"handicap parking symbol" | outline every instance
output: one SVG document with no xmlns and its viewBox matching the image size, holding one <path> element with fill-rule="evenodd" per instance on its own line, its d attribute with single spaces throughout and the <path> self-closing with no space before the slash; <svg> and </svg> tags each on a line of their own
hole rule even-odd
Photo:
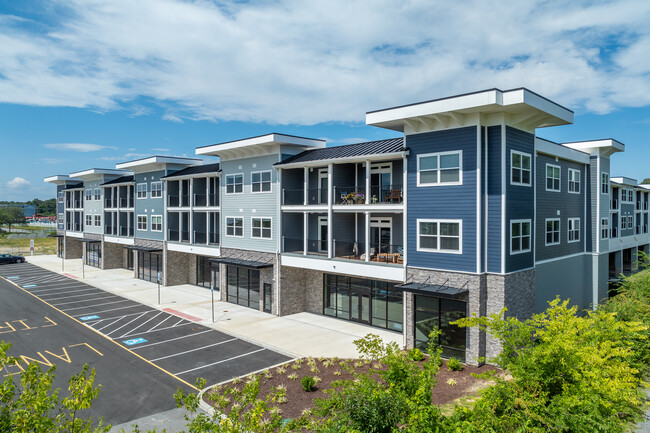
<svg viewBox="0 0 650 433">
<path fill-rule="evenodd" d="M 123 343 L 125 344 L 129 346 L 130 346 L 147 342 L 147 340 L 143 338 L 134 338 L 136 339 L 124 340 Z"/>
<path fill-rule="evenodd" d="M 98 319 L 101 317 L 97 315 L 90 315 L 92 316 L 88 316 L 80 317 L 80 320 L 84 321 Z"/>
</svg>

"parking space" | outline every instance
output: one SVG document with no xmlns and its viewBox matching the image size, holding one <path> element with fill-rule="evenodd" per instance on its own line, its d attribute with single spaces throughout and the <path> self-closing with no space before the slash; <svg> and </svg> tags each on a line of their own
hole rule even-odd
<svg viewBox="0 0 650 433">
<path fill-rule="evenodd" d="M 25 263 L 0 266 L 0 275 L 72 318 L 185 381 L 193 384 L 197 378 L 205 378 L 208 384 L 216 383 L 289 360 L 288 356 L 212 329 L 197 323 L 200 319 L 172 310 L 160 310 L 105 291 L 86 284 L 78 280 Z"/>
</svg>

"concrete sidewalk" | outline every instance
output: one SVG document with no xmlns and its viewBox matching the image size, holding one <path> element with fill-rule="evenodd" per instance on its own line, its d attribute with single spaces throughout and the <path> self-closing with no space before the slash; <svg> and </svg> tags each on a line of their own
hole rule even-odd
<svg viewBox="0 0 650 433">
<path fill-rule="evenodd" d="M 311 313 L 301 313 L 279 317 L 234 304 L 218 301 L 214 302 L 214 322 L 212 322 L 212 305 L 210 289 L 191 285 L 160 287 L 161 302 L 159 305 L 157 284 L 133 278 L 133 271 L 123 269 L 103 270 L 84 265 L 85 278 L 82 272 L 81 259 L 66 259 L 62 272 L 62 259 L 51 255 L 26 257 L 28 262 L 54 272 L 65 274 L 106 291 L 158 309 L 169 309 L 201 319 L 200 324 L 268 348 L 296 357 L 330 357 L 353 358 L 359 356 L 352 341 L 371 333 L 379 335 L 385 342 L 394 342 L 402 346 L 402 334 Z M 215 300 L 219 297 L 215 292 Z"/>
</svg>

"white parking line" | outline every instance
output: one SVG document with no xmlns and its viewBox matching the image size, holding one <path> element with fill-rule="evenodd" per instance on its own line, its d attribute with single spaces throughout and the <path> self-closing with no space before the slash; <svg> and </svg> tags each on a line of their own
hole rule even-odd
<svg viewBox="0 0 650 433">
<path fill-rule="evenodd" d="M 96 324 L 98 320 L 99 321 L 110 320 L 115 319 L 122 318 L 139 314 L 155 311 L 157 311 L 153 309 L 149 309 L 149 310 L 132 313 L 120 316 L 103 318 L 99 319 L 93 319 L 85 321 L 83 322 L 86 324 Z"/>
<path fill-rule="evenodd" d="M 169 319 L 175 316 L 170 315 L 156 325 L 148 330 L 147 332 L 153 331 L 156 328 Z"/>
<path fill-rule="evenodd" d="M 237 340 L 237 338 L 231 338 L 233 339 L 226 340 L 221 342 L 215 343 L 201 347 L 196 348 L 170 355 L 154 359 L 150 359 L 151 362 L 155 362 L 161 360 L 174 357 L 204 349 L 211 347 L 217 346 L 223 344 L 233 341 Z"/>
<path fill-rule="evenodd" d="M 179 375 L 191 372 L 197 370 L 220 364 L 226 362 L 239 358 L 254 354 L 267 349 L 263 348 L 262 348 L 257 350 L 240 355 L 223 360 L 208 364 L 198 367 L 180 372 L 174 373 L 175 375 Z"/>
<path fill-rule="evenodd" d="M 93 296 L 95 296 L 99 293 L 86 293 L 88 294 L 84 294 L 67 296 L 56 298 L 45 299 L 48 303 L 52 301 L 64 299 L 80 297 Z M 54 294 L 54 296 L 58 295 L 58 293 L 56 294 Z M 81 290 L 84 291 L 88 291 L 86 290 Z"/>
<path fill-rule="evenodd" d="M 52 304 L 50 305 L 57 306 L 65 305 L 83 302 L 93 302 L 91 301 L 106 299 L 114 297 L 118 297 L 118 295 L 109 295 L 107 296 L 91 299 L 82 300 L 66 302 L 62 303 Z"/>
<path fill-rule="evenodd" d="M 122 309 L 135 308 L 139 306 L 144 306 L 140 304 L 136 304 L 136 305 L 127 306 L 104 310 L 90 312 L 86 312 L 74 315 L 72 316 L 75 317 L 86 316 L 88 315 L 99 314 L 111 311 L 122 310 Z"/>
<path fill-rule="evenodd" d="M 117 338 L 122 338 L 133 332 L 137 329 L 159 316 L 161 314 L 163 314 L 163 312 L 160 312 L 154 316 L 131 330 L 125 334 Z"/>
<path fill-rule="evenodd" d="M 30 293 L 37 294 L 41 293 L 42 292 L 59 291 L 64 292 L 66 291 L 66 288 L 62 287 L 57 287 L 59 288 L 40 289 L 30 291 Z M 84 284 L 80 286 L 83 287 L 90 287 Z"/>
<path fill-rule="evenodd" d="M 141 317 L 148 313 L 142 313 L 141 315 L 131 320 L 125 324 L 108 333 L 109 334 L 105 334 L 106 336 L 110 336 L 110 335 L 118 330 L 123 328 L 133 322 L 137 320 Z"/>
<path fill-rule="evenodd" d="M 172 329 L 176 329 L 180 327 L 189 325 L 193 325 L 196 323 L 192 322 L 188 322 L 177 326 L 171 326 L 169 327 L 156 329 L 155 331 L 149 331 L 141 332 L 133 334 L 131 335 L 134 336 L 138 335 L 143 335 L 147 334 L 151 332 L 156 332 L 164 330 Z"/>
<path fill-rule="evenodd" d="M 94 328 L 98 331 L 102 331 L 101 330 L 106 328 L 118 322 L 123 318 L 127 316 L 123 316 L 121 317 L 120 317 L 106 325 L 100 328 Z"/>
<path fill-rule="evenodd" d="M 214 330 L 208 329 L 204 331 L 203 331 L 174 338 L 145 345 L 141 345 L 131 348 L 131 350 L 135 350 L 160 344 L 166 343 L 168 342 L 186 338 L 202 334 L 213 331 Z"/>
<path fill-rule="evenodd" d="M 98 304 L 90 306 L 85 306 L 72 308 L 66 309 L 62 309 L 62 311 L 68 311 L 80 309 L 84 308 L 88 308 L 97 306 L 106 305 L 123 302 L 134 302 L 127 299 L 123 299 L 123 300 L 116 301 L 105 303 Z M 86 314 L 82 314 L 85 315 L 90 315 L 90 313 Z"/>
</svg>

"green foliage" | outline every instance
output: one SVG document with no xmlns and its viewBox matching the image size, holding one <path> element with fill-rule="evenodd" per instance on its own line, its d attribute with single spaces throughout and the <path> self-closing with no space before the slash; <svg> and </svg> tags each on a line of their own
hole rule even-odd
<svg viewBox="0 0 650 433">
<path fill-rule="evenodd" d="M 303 389 L 307 392 L 312 392 L 316 383 L 313 377 L 311 376 L 304 376 L 301 380 L 301 385 Z"/>
<path fill-rule="evenodd" d="M 463 370 L 463 364 L 459 359 L 452 357 L 448 359 L 447 364 L 449 371 L 459 371 Z"/>
<path fill-rule="evenodd" d="M 411 360 L 416 361 L 420 361 L 424 360 L 425 357 L 422 351 L 417 348 L 412 348 L 408 353 Z"/>
<path fill-rule="evenodd" d="M 0 207 L 0 225 L 7 225 L 10 231 L 12 225 L 26 225 L 23 210 L 17 207 L 10 207 Z"/>
<path fill-rule="evenodd" d="M 646 178 L 640 183 L 643 184 L 650 184 L 650 178 Z"/>
<path fill-rule="evenodd" d="M 614 314 L 606 312 L 589 312 L 585 315 L 579 315 L 576 307 L 568 308 L 568 302 L 555 299 L 546 311 L 522 322 L 514 318 L 503 319 L 499 314 L 488 317 L 462 319 L 456 322 L 459 326 L 479 326 L 500 341 L 503 351 L 494 361 L 511 374 L 512 380 L 496 379 L 496 385 L 486 390 L 473 409 L 458 409 L 449 423 L 462 427 L 462 431 L 506 432 L 510 431 L 605 432 L 618 432 L 624 430 L 626 423 L 638 416 L 641 404 L 637 388 L 640 382 L 636 370 L 631 364 L 635 356 L 629 347 L 630 341 L 640 333 L 647 332 L 647 328 L 638 323 L 618 321 Z"/>
<path fill-rule="evenodd" d="M 96 420 L 92 418 L 85 419 L 78 417 L 78 412 L 91 407 L 92 401 L 98 396 L 101 385 L 95 386 L 95 370 L 90 370 L 86 364 L 81 371 L 70 379 L 68 388 L 69 396 L 61 398 L 59 389 L 51 389 L 55 376 L 55 366 L 44 372 L 37 363 L 31 363 L 18 375 L 8 374 L 8 367 L 19 365 L 20 359 L 6 355 L 12 344 L 1 341 L 0 346 L 0 367 L 7 375 L 0 386 L 0 432 L 43 432 L 64 433 L 107 432 L 111 426 L 103 426 L 102 419 Z"/>
<path fill-rule="evenodd" d="M 399 350 L 398 346 L 394 341 L 386 345 L 378 335 L 374 334 L 368 334 L 364 337 L 354 341 L 354 343 L 362 359 L 367 359 L 373 361 L 375 361 L 388 354 Z"/>
</svg>

